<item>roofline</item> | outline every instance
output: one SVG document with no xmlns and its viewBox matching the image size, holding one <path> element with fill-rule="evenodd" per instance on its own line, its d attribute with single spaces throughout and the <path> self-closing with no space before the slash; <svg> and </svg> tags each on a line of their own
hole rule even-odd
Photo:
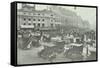
<svg viewBox="0 0 100 68">
<path fill-rule="evenodd" d="M 21 1 L 14 1 L 15 3 L 19 3 L 32 4 L 36 4 L 49 5 L 53 5 L 66 6 L 70 6 L 81 7 L 94 8 L 98 8 L 98 6 L 88 5 L 82 5 L 70 4 L 65 4 L 53 3 L 44 3 L 40 2 L 42 3 L 38 2 L 33 2 Z M 12 3 L 13 3 L 13 2 L 12 1 Z"/>
</svg>

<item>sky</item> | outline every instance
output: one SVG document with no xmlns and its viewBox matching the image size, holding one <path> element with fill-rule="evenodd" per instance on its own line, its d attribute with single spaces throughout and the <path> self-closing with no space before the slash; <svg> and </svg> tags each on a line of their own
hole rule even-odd
<svg viewBox="0 0 100 68">
<path fill-rule="evenodd" d="M 74 12 L 79 16 L 81 16 L 82 19 L 88 21 L 93 29 L 94 28 L 96 27 L 96 8 L 92 8 L 84 7 L 76 7 L 76 8 L 75 10 L 73 6 L 57 6 L 59 7 L 66 8 L 64 9 L 70 10 Z M 36 5 L 36 10 L 39 10 L 48 9 L 48 7 L 52 6 L 50 5 Z M 20 9 L 22 6 L 22 4 L 18 4 L 18 7 L 16 8 Z M 32 6 L 33 6 L 33 4 L 29 4 Z"/>
</svg>

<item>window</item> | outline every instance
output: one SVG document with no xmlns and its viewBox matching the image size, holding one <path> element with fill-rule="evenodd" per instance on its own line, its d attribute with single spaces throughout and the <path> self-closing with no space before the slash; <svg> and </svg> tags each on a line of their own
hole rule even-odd
<svg viewBox="0 0 100 68">
<path fill-rule="evenodd" d="M 26 19 L 27 18 L 24 18 L 24 22 Z"/>
<path fill-rule="evenodd" d="M 23 23 L 23 25 L 26 25 L 26 23 Z"/>
<path fill-rule="evenodd" d="M 39 13 L 38 15 L 40 15 Z"/>
<path fill-rule="evenodd" d="M 52 13 L 51 16 L 53 16 Z"/>
<path fill-rule="evenodd" d="M 43 22 L 42 27 L 45 27 L 45 24 Z"/>
<path fill-rule="evenodd" d="M 53 20 L 50 21 L 53 22 Z"/>
<path fill-rule="evenodd" d="M 37 20 L 40 21 L 40 19 Z"/>
<path fill-rule="evenodd" d="M 28 20 L 30 21 L 32 19 L 29 18 Z"/>
<path fill-rule="evenodd" d="M 24 14 L 26 14 L 25 11 Z"/>
<path fill-rule="evenodd" d="M 40 23 L 38 23 L 38 27 L 40 27 Z"/>
<path fill-rule="evenodd" d="M 28 23 L 28 25 L 31 25 L 31 23 Z"/>
<path fill-rule="evenodd" d="M 33 23 L 34 26 L 37 26 L 35 25 L 37 24 Z"/>
<path fill-rule="evenodd" d="M 53 24 L 51 24 L 51 27 L 53 27 Z"/>
<path fill-rule="evenodd" d="M 36 21 L 36 19 L 33 19 L 33 21 Z"/>
<path fill-rule="evenodd" d="M 44 19 L 41 20 L 44 21 Z"/>
</svg>

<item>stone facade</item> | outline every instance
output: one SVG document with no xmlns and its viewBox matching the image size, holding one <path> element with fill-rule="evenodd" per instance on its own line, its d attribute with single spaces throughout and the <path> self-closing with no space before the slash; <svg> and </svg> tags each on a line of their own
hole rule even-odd
<svg viewBox="0 0 100 68">
<path fill-rule="evenodd" d="M 44 28 L 49 29 L 55 29 L 56 27 L 57 26 L 61 24 L 61 20 L 60 16 L 59 16 L 55 13 L 51 11 L 53 10 L 46 10 L 48 9 L 42 10 L 36 10 L 35 8 L 35 4 L 34 6 L 30 6 L 25 4 L 23 4 L 21 9 L 18 9 L 17 12 L 17 25 L 18 29 L 25 28 L 40 29 L 46 29 Z"/>
</svg>

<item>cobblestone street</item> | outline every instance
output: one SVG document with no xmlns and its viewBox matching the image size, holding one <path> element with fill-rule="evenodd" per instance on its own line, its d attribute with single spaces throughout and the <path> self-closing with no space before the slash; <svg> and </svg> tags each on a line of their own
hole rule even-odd
<svg viewBox="0 0 100 68">
<path fill-rule="evenodd" d="M 41 52 L 41 48 L 43 47 L 38 47 L 40 48 L 33 48 L 30 50 L 24 50 L 18 49 L 18 64 L 30 64 L 43 63 L 50 63 L 50 61 L 46 60 L 41 58 L 37 55 L 40 50 Z M 64 62 L 71 61 L 71 59 L 69 59 L 62 57 L 62 54 L 58 55 L 60 56 L 56 56 L 58 57 L 51 62 Z"/>
<path fill-rule="evenodd" d="M 49 43 L 40 42 L 41 43 L 41 46 L 38 47 L 31 47 L 31 49 L 28 49 L 28 50 L 23 50 L 23 49 L 17 48 L 17 53 L 18 55 L 17 56 L 18 56 L 18 64 L 37 64 L 37 63 L 51 63 L 51 62 L 72 62 L 73 61 L 95 60 L 96 59 L 96 54 L 95 53 L 91 53 L 91 55 L 88 58 L 85 58 L 85 59 L 83 58 L 83 59 L 76 58 L 76 59 L 71 59 L 71 58 L 68 58 L 64 56 L 64 52 L 58 54 L 58 53 L 55 59 L 53 59 L 52 61 L 50 61 L 46 59 L 43 59 L 43 58 L 39 57 L 38 53 L 41 52 L 44 49 L 44 46 L 50 46 L 50 47 L 56 46 L 51 42 Z M 18 43 L 21 43 L 22 42 L 20 38 L 19 40 Z M 72 54 L 73 56 L 74 54 Z M 43 46 L 43 45 L 45 45 Z"/>
<path fill-rule="evenodd" d="M 49 61 L 39 58 L 37 54 L 41 49 L 41 47 L 37 48 L 33 48 L 30 50 L 24 50 L 18 49 L 18 53 L 17 51 L 18 55 L 18 64 L 30 64 L 43 63 L 49 63 Z"/>
</svg>

